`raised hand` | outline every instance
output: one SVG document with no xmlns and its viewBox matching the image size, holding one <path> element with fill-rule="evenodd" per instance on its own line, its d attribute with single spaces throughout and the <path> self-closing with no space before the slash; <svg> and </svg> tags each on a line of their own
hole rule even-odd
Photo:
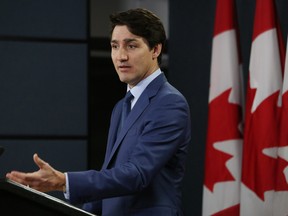
<svg viewBox="0 0 288 216">
<path fill-rule="evenodd" d="M 18 171 L 10 171 L 12 172 L 6 174 L 6 177 L 11 180 L 15 181 L 21 184 L 25 185 L 42 192 L 56 191 L 64 191 L 65 189 L 65 174 L 55 169 L 46 162 L 43 160 L 35 153 L 33 156 L 33 159 L 35 163 L 39 168 L 39 170 L 34 172 L 28 173 L 26 173 Z"/>
</svg>

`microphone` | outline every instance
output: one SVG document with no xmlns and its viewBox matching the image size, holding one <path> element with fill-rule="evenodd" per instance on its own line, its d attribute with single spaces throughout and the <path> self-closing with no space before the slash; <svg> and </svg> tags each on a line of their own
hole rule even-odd
<svg viewBox="0 0 288 216">
<path fill-rule="evenodd" d="M 5 147 L 0 146 L 0 157 L 2 155 L 5 149 L 3 148 Z"/>
</svg>

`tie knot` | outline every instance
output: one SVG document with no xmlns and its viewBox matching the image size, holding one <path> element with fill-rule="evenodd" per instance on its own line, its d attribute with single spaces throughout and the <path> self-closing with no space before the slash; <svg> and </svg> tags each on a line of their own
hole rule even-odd
<svg viewBox="0 0 288 216">
<path fill-rule="evenodd" d="M 128 91 L 125 96 L 124 98 L 124 102 L 126 103 L 129 102 L 129 104 L 134 97 L 130 91 Z"/>
</svg>

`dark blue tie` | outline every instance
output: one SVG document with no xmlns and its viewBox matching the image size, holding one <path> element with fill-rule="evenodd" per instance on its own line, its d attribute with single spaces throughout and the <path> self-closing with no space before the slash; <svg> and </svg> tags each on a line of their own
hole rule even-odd
<svg viewBox="0 0 288 216">
<path fill-rule="evenodd" d="M 132 95 L 130 91 L 128 91 L 125 96 L 124 98 L 122 110 L 121 123 L 121 129 L 128 115 L 131 110 L 131 100 L 132 100 L 134 96 Z"/>
</svg>

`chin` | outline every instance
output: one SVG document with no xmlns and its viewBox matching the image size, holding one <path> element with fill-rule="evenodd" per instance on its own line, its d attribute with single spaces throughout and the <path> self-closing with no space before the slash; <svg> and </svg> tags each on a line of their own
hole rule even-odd
<svg viewBox="0 0 288 216">
<path fill-rule="evenodd" d="M 124 83 L 127 83 L 128 81 L 126 78 L 119 76 L 120 81 Z"/>
<path fill-rule="evenodd" d="M 121 82 L 125 82 L 126 83 L 130 81 L 128 80 L 130 80 L 128 75 L 127 74 L 119 73 L 118 75 Z"/>
</svg>

